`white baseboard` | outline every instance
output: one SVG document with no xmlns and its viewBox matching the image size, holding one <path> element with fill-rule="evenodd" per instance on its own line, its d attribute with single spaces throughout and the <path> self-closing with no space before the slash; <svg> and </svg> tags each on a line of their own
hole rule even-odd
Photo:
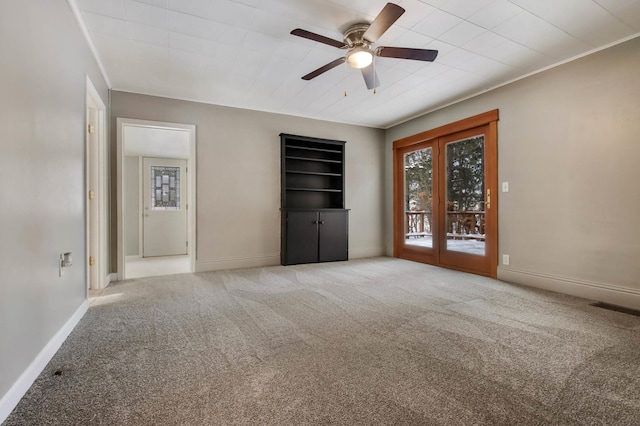
<svg viewBox="0 0 640 426">
<path fill-rule="evenodd" d="M 349 259 L 376 257 L 385 256 L 385 248 L 377 248 L 375 249 L 349 249 Z"/>
<path fill-rule="evenodd" d="M 59 349 L 63 343 L 87 311 L 89 305 L 88 300 L 85 300 L 59 331 L 53 337 L 44 347 L 0 401 L 0 424 L 5 421 L 39 375 L 44 369 Z"/>
<path fill-rule="evenodd" d="M 117 273 L 110 273 L 107 277 L 105 284 L 105 287 L 109 285 L 112 281 L 113 282 L 117 281 Z"/>
<path fill-rule="evenodd" d="M 500 266 L 497 272 L 498 279 L 505 281 L 562 293 L 634 309 L 640 309 L 640 290 L 631 288 L 607 284 L 528 271 L 515 269 Z"/>
<path fill-rule="evenodd" d="M 272 266 L 280 264 L 280 253 L 271 254 L 248 257 L 229 257 L 206 261 L 200 260 L 196 260 L 196 272 L 203 272 L 221 270 L 253 267 Z"/>
</svg>

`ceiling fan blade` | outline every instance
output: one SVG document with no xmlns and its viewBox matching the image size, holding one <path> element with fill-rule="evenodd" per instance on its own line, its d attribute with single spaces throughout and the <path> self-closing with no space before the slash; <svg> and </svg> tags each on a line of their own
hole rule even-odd
<svg viewBox="0 0 640 426">
<path fill-rule="evenodd" d="M 374 20 L 364 34 L 363 38 L 373 43 L 377 41 L 405 11 L 402 7 L 392 3 L 387 3 L 382 10 Z"/>
<path fill-rule="evenodd" d="M 377 55 L 382 57 L 417 60 L 422 61 L 427 61 L 431 62 L 435 60 L 438 54 L 438 50 L 393 47 L 379 47 L 377 50 Z"/>
<path fill-rule="evenodd" d="M 368 90 L 371 90 L 379 86 L 380 84 L 377 74 L 375 71 L 373 64 L 372 64 L 367 67 L 361 69 L 362 74 L 363 76 Z"/>
<path fill-rule="evenodd" d="M 342 48 L 347 47 L 345 43 L 305 30 L 297 28 L 297 29 L 292 30 L 290 34 L 325 44 L 338 48 Z"/>
<path fill-rule="evenodd" d="M 341 57 L 327 64 L 308 74 L 302 77 L 303 80 L 310 80 L 336 67 L 341 64 L 345 61 L 345 57 Z"/>
</svg>

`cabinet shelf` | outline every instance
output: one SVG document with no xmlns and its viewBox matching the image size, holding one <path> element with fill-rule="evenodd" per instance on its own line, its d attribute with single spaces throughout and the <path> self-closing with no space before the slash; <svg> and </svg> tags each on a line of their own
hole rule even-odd
<svg viewBox="0 0 640 426">
<path fill-rule="evenodd" d="M 340 164 L 342 163 L 342 160 L 335 160 L 320 158 L 305 157 L 293 156 L 286 156 L 285 159 L 294 160 L 298 160 L 316 162 L 318 162 Z"/>
<path fill-rule="evenodd" d="M 344 169 L 345 151 L 345 141 L 340 141 L 285 134 L 281 134 L 281 205 L 282 209 L 299 208 L 309 208 L 313 209 L 334 208 L 344 209 L 345 181 Z"/>
<path fill-rule="evenodd" d="M 343 175 L 340 173 L 316 172 L 306 171 L 292 170 L 286 170 L 286 173 L 293 174 L 309 175 L 316 176 L 342 177 L 341 176 Z"/>
<path fill-rule="evenodd" d="M 299 191 L 320 192 L 326 192 L 339 193 L 343 191 L 340 189 L 320 188 L 301 188 L 287 187 L 286 190 L 289 191 Z"/>
<path fill-rule="evenodd" d="M 340 150 L 331 149 L 323 148 L 316 148 L 303 146 L 293 145 L 285 145 L 285 148 L 297 149 L 304 150 L 321 152 L 332 153 L 340 154 L 343 152 Z"/>
</svg>

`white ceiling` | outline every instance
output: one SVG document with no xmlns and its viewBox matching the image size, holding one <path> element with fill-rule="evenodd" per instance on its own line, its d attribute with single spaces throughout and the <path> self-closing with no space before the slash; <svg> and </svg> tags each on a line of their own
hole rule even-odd
<svg viewBox="0 0 640 426">
<path fill-rule="evenodd" d="M 381 84 L 376 94 L 367 90 L 360 72 L 342 65 L 310 81 L 301 80 L 302 76 L 343 55 L 345 51 L 288 34 L 295 28 L 301 28 L 342 41 L 342 32 L 351 24 L 364 21 L 371 22 L 388 1 L 379 0 L 71 0 L 75 1 L 113 89 L 257 110 L 384 128 L 536 71 L 632 37 L 640 35 L 640 0 L 395 0 L 407 11 L 378 41 L 375 45 L 437 49 L 440 53 L 434 63 L 386 58 L 376 59 L 376 68 Z"/>
</svg>

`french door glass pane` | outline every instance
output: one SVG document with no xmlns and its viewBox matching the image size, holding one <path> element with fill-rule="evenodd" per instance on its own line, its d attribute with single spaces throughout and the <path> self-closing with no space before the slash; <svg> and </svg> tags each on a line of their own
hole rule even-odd
<svg viewBox="0 0 640 426">
<path fill-rule="evenodd" d="M 433 213 L 432 184 L 433 180 L 432 157 L 432 148 L 426 148 L 404 154 L 405 188 L 404 202 L 405 206 L 405 244 L 410 246 L 433 247 L 432 221 Z"/>
<path fill-rule="evenodd" d="M 446 144 L 446 231 L 447 235 L 446 250 L 485 256 L 485 205 L 484 196 L 485 192 L 484 171 L 484 136 L 478 136 Z"/>
</svg>

